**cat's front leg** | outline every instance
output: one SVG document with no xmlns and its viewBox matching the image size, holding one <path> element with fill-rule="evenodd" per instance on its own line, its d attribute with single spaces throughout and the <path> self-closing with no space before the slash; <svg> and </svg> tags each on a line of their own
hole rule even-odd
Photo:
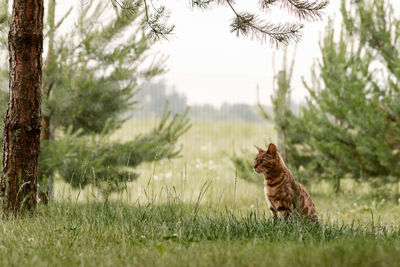
<svg viewBox="0 0 400 267">
<path fill-rule="evenodd" d="M 277 211 L 276 209 L 269 199 L 267 193 L 267 191 L 265 191 L 266 199 L 268 206 L 270 210 L 271 214 L 273 218 L 276 218 L 278 214 L 277 215 Z"/>
<path fill-rule="evenodd" d="M 277 209 L 277 214 L 278 212 L 279 217 L 286 219 L 288 219 L 290 216 L 292 212 L 292 210 L 290 206 L 287 201 L 282 201 Z"/>
<path fill-rule="evenodd" d="M 272 207 L 270 207 L 270 211 L 272 216 L 274 219 L 277 218 L 277 211 Z"/>
</svg>

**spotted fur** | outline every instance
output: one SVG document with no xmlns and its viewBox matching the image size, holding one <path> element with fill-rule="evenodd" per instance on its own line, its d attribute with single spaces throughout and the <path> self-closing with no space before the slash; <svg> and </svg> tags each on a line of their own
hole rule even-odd
<svg viewBox="0 0 400 267">
<path fill-rule="evenodd" d="M 291 172 L 286 166 L 275 145 L 271 143 L 266 151 L 256 146 L 258 153 L 254 161 L 254 171 L 257 173 L 264 174 L 264 189 L 267 202 L 273 217 L 278 217 L 276 216 L 287 218 L 294 212 L 308 217 L 312 220 L 320 221 L 319 220 L 314 204 L 309 194 L 303 186 L 295 180 Z"/>
</svg>

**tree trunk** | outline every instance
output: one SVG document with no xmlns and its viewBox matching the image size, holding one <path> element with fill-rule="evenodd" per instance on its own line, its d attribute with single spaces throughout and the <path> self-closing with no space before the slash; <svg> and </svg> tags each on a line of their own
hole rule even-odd
<svg viewBox="0 0 400 267">
<path fill-rule="evenodd" d="M 9 100 L 4 129 L 3 160 L 3 169 L 1 177 L 1 192 L 3 199 L 3 208 L 6 213 L 18 214 L 20 210 L 33 210 L 36 206 L 37 182 L 38 158 L 40 148 L 41 104 L 42 62 L 43 38 L 43 0 L 13 0 L 12 19 L 8 40 L 9 46 Z"/>
<path fill-rule="evenodd" d="M 334 182 L 334 192 L 336 195 L 340 193 L 341 185 L 341 180 L 339 176 L 337 174 L 334 179 L 335 179 Z"/>
</svg>

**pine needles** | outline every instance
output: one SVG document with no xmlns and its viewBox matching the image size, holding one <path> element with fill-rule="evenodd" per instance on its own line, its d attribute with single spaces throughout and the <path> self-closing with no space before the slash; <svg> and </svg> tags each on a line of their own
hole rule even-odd
<svg viewBox="0 0 400 267">
<path fill-rule="evenodd" d="M 301 29 L 303 28 L 303 24 L 299 23 L 289 23 L 277 24 L 260 18 L 255 14 L 248 12 L 238 12 L 235 8 L 235 2 L 232 0 L 220 0 L 217 2 L 221 3 L 225 2 L 233 12 L 235 16 L 231 24 L 231 32 L 235 32 L 237 36 L 243 36 L 258 40 L 262 43 L 269 39 L 271 46 L 287 45 L 292 42 L 298 42 L 301 38 Z M 287 9 L 301 20 L 307 20 L 314 21 L 320 19 L 322 14 L 321 10 L 328 4 L 328 0 L 309 2 L 305 1 L 287 0 L 282 0 L 280 6 Z M 276 0 L 261 0 L 259 3 L 259 9 L 265 12 L 270 11 L 271 6 L 278 1 Z"/>
<path fill-rule="evenodd" d="M 287 10 L 301 21 L 316 21 L 321 19 L 323 14 L 322 11 L 328 4 L 329 0 L 260 0 L 258 4 L 260 11 L 265 12 L 262 17 L 247 11 L 240 11 L 236 10 L 236 2 L 233 0 L 190 0 L 190 7 L 204 10 L 214 6 L 225 6 L 231 9 L 234 14 L 231 25 L 230 31 L 239 36 L 249 37 L 258 41 L 264 43 L 268 40 L 272 46 L 286 45 L 292 42 L 298 42 L 302 35 L 301 31 L 303 27 L 303 23 L 288 23 L 278 24 L 267 20 L 263 17 L 268 17 L 268 13 L 273 5 L 279 3 L 281 8 Z M 134 10 L 142 4 L 145 12 L 143 23 L 147 25 L 150 30 L 150 34 L 157 39 L 161 38 L 165 38 L 172 33 L 175 27 L 174 25 L 168 25 L 169 12 L 164 5 L 156 7 L 151 0 L 136 1 L 112 0 L 114 6 L 127 10 Z"/>
</svg>

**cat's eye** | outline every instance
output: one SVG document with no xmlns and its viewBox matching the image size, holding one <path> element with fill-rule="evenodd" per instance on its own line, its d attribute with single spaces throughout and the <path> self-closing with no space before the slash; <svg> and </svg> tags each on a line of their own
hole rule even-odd
<svg viewBox="0 0 400 267">
<path fill-rule="evenodd" d="M 265 160 L 260 160 L 260 163 L 265 163 Z"/>
</svg>

